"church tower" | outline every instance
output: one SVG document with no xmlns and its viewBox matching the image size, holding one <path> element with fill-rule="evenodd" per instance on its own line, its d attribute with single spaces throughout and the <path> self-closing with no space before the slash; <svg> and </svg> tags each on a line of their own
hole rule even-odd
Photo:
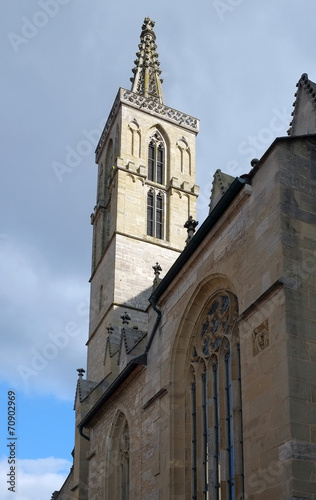
<svg viewBox="0 0 316 500">
<path fill-rule="evenodd" d="M 152 291 L 153 277 L 152 267 L 158 262 L 165 274 L 185 246 L 186 232 L 184 225 L 190 216 L 195 218 L 198 187 L 195 183 L 195 142 L 199 124 L 197 119 L 165 105 L 163 96 L 154 26 L 154 22 L 147 17 L 143 24 L 133 73 L 131 90 L 120 88 L 96 149 L 96 161 L 98 168 L 97 201 L 91 220 L 93 227 L 93 239 L 89 334 L 87 379 L 99 383 L 114 367 L 107 364 L 105 352 L 107 348 L 117 351 L 122 318 L 131 322 L 130 327 L 135 329 L 139 338 L 146 335 L 148 299 Z"/>
</svg>

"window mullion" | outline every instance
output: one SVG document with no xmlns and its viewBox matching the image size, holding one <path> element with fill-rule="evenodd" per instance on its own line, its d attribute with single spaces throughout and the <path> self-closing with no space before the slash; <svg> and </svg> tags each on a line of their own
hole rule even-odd
<svg viewBox="0 0 316 500">
<path fill-rule="evenodd" d="M 192 437 L 191 441 L 192 445 L 192 500 L 197 500 L 197 416 L 196 393 L 196 384 L 195 379 L 191 386 L 191 400 L 192 410 L 191 414 L 192 420 Z"/>
<path fill-rule="evenodd" d="M 208 430 L 207 407 L 207 374 L 204 370 L 202 377 L 202 435 L 203 443 L 202 447 L 203 459 L 202 461 L 203 465 L 203 499 L 206 500 L 208 499 L 208 465 L 209 461 L 208 452 Z"/>
<path fill-rule="evenodd" d="M 240 422 L 239 420 L 239 442 L 240 446 L 241 468 L 240 473 L 241 475 L 241 482 L 242 494 L 244 491 L 244 468 L 243 445 L 243 425 L 242 404 L 242 400 L 241 377 L 241 367 L 240 350 L 240 346 L 238 343 L 237 347 L 238 365 L 238 377 L 239 399 L 239 406 L 238 410 Z"/>
<path fill-rule="evenodd" d="M 233 429 L 233 411 L 232 402 L 231 379 L 231 367 L 230 365 L 231 361 L 230 352 L 228 352 L 225 357 L 226 384 L 225 388 L 226 394 L 226 411 L 227 433 L 227 441 L 228 463 L 228 476 L 227 480 L 228 482 L 229 500 L 234 500 L 234 470 Z"/>
<path fill-rule="evenodd" d="M 220 437 L 219 414 L 219 396 L 218 373 L 218 362 L 217 360 L 213 367 L 213 389 L 214 411 L 214 436 L 215 452 L 214 456 L 215 462 L 215 499 L 219 500 L 220 496 Z"/>
</svg>

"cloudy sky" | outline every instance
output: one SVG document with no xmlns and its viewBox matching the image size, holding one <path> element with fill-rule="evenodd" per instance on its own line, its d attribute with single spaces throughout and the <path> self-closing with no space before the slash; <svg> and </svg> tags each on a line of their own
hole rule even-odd
<svg viewBox="0 0 316 500">
<path fill-rule="evenodd" d="M 53 490 L 59 489 L 69 470 L 73 445 L 74 424 L 73 403 L 78 368 L 85 367 L 85 342 L 87 338 L 91 238 L 90 214 L 95 204 L 96 170 L 93 151 L 119 87 L 129 88 L 143 18 L 149 16 L 155 21 L 166 105 L 200 118 L 200 133 L 197 140 L 197 182 L 201 187 L 197 218 L 201 223 L 207 214 L 210 188 L 214 172 L 218 168 L 234 176 L 249 172 L 251 158 L 260 157 L 275 137 L 285 135 L 289 125 L 296 83 L 303 72 L 316 82 L 315 31 L 316 5 L 314 0 L 179 0 L 152 2 L 145 0 L 111 2 L 103 0 L 16 0 L 2 3 L 0 20 L 1 40 L 1 157 L 0 282 L 2 344 L 0 370 L 0 487 L 4 500 L 13 498 L 7 488 L 8 457 L 7 438 L 7 395 L 9 390 L 16 392 L 18 475 L 16 500 L 48 500 Z"/>
</svg>

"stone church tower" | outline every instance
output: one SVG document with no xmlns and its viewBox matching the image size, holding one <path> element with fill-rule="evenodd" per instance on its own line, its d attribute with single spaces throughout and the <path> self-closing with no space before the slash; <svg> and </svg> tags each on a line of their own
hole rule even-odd
<svg viewBox="0 0 316 500">
<path fill-rule="evenodd" d="M 305 73 L 299 81 L 288 137 L 277 137 L 261 158 L 252 160 L 248 173 L 234 179 L 218 170 L 214 174 L 209 215 L 195 234 L 195 203 L 198 191 L 195 181 L 195 139 L 198 129 L 198 120 L 164 105 L 153 21 L 145 18 L 130 91 L 120 88 L 97 148 L 98 178 L 97 203 L 91 219 L 93 226 L 93 249 L 91 287 L 91 306 L 87 370 L 79 369 L 75 400 L 76 422 L 73 466 L 61 490 L 53 494 L 52 500 L 316 500 L 316 86 Z"/>
<path fill-rule="evenodd" d="M 112 353 L 119 345 L 119 329 L 122 325 L 121 315 L 127 314 L 135 325 L 135 340 L 139 340 L 147 331 L 147 317 L 148 299 L 152 291 L 153 275 L 152 267 L 158 262 L 166 273 L 184 247 L 186 236 L 184 225 L 190 215 L 195 217 L 198 188 L 195 184 L 195 139 L 198 132 L 198 120 L 168 107 L 164 104 L 154 26 L 154 22 L 146 18 L 142 27 L 139 48 L 136 57 L 131 91 L 120 88 L 96 150 L 96 160 L 98 167 L 97 203 L 91 218 L 93 226 L 93 243 L 91 289 L 90 327 L 88 346 L 88 365 L 87 378 L 98 383 L 114 367 L 103 364 L 107 341 Z M 106 328 L 110 328 L 111 336 L 105 337 Z M 112 357 L 112 361 L 116 364 L 117 359 Z"/>
</svg>

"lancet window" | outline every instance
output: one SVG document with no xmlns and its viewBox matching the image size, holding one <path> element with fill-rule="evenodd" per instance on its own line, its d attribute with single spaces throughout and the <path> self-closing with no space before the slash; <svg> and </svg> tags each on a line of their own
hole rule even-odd
<svg viewBox="0 0 316 500">
<path fill-rule="evenodd" d="M 129 483 L 130 479 L 129 454 L 130 445 L 129 440 L 129 432 L 127 422 L 121 435 L 120 444 L 120 487 L 121 493 L 120 500 L 129 500 Z"/>
<path fill-rule="evenodd" d="M 242 429 L 241 387 L 239 345 L 237 318 L 237 300 L 233 294 L 223 291 L 213 296 L 209 302 L 197 325 L 197 330 L 191 343 L 190 352 L 190 381 L 187 396 L 187 401 L 191 408 L 187 420 L 187 432 L 192 436 L 188 443 L 191 448 L 191 452 L 187 454 L 191 462 L 188 466 L 191 471 L 191 491 L 187 498 L 194 500 L 234 500 L 241 497 L 243 492 Z"/>
<path fill-rule="evenodd" d="M 147 235 L 155 237 L 159 239 L 163 239 L 163 221 L 164 201 L 162 192 L 157 192 L 153 189 L 150 189 L 147 194 Z"/>
<path fill-rule="evenodd" d="M 151 138 L 149 143 L 148 150 L 148 180 L 155 182 L 159 184 L 164 184 L 165 166 L 165 147 L 164 142 L 161 136 L 157 131 Z"/>
<path fill-rule="evenodd" d="M 127 420 L 124 414 L 120 412 L 117 417 L 110 434 L 109 445 L 107 452 L 107 468 L 105 490 L 106 493 L 105 498 L 109 500 L 129 500 L 130 496 L 130 434 Z"/>
</svg>

